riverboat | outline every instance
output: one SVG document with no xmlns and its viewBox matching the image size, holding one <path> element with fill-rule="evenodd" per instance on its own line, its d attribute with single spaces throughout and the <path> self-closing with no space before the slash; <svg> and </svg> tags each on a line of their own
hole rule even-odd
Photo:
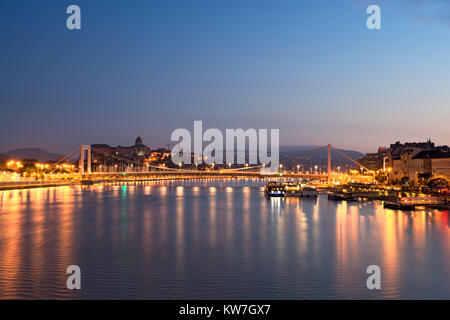
<svg viewBox="0 0 450 320">
<path fill-rule="evenodd" d="M 265 196 L 269 198 L 270 197 L 284 197 L 285 195 L 284 187 L 282 183 L 274 182 L 270 182 L 266 184 L 264 191 Z"/>
</svg>

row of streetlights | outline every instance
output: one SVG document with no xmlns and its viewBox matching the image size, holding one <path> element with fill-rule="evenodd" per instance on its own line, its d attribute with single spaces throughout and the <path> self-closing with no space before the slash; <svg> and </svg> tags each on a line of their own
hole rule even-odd
<svg viewBox="0 0 450 320">
<path fill-rule="evenodd" d="M 297 173 L 300 173 L 300 169 L 301 165 L 297 164 L 296 169 L 297 167 Z M 283 164 L 280 164 L 279 166 L 281 173 L 283 170 Z M 317 173 L 318 169 L 318 165 L 315 165 L 314 168 L 315 169 L 315 173 Z M 337 168 L 339 174 L 340 172 L 341 167 L 339 166 Z M 303 171 L 303 170 L 301 171 L 302 173 Z"/>
<path fill-rule="evenodd" d="M 230 170 L 232 168 L 232 164 L 230 163 L 227 164 L 227 165 Z M 180 168 L 181 169 L 183 165 L 183 163 L 181 162 L 179 163 L 178 164 L 178 165 Z M 211 166 L 212 169 L 214 169 L 215 165 L 215 163 L 212 163 Z M 195 163 L 196 169 L 197 171 L 198 167 L 198 163 Z M 248 163 L 245 163 L 245 167 L 248 167 Z"/>
</svg>

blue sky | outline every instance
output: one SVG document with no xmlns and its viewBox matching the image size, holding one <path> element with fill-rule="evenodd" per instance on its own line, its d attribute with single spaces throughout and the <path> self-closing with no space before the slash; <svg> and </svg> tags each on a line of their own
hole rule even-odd
<svg viewBox="0 0 450 320">
<path fill-rule="evenodd" d="M 164 146 L 169 142 L 171 132 L 178 127 L 192 129 L 194 120 L 203 120 L 204 128 L 280 128 L 280 145 L 306 145 L 331 143 L 336 146 L 368 152 L 396 140 L 409 141 L 431 138 L 440 144 L 449 144 L 450 94 L 450 1 L 438 0 L 359 1 L 243 0 L 132 0 L 82 0 L 62 1 L 2 0 L 0 4 L 0 39 L 3 47 L 0 53 L 0 152 L 19 147 L 42 147 L 54 152 L 67 152 L 82 144 L 102 143 L 130 145 L 139 134 L 150 147 Z M 82 12 L 82 31 L 69 31 L 66 27 L 66 7 L 71 4 L 79 5 Z M 380 4 L 383 29 L 371 31 L 366 28 L 367 4 Z"/>
</svg>

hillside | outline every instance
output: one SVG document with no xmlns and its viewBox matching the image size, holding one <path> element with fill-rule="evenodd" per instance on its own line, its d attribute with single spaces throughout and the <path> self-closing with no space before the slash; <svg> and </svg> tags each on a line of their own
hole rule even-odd
<svg viewBox="0 0 450 320">
<path fill-rule="evenodd" d="M 320 151 L 309 153 L 312 151 L 320 147 L 304 146 L 299 146 L 297 147 L 280 147 L 280 160 L 284 160 L 285 166 L 294 166 L 299 164 L 306 168 L 309 168 L 314 165 L 326 166 L 328 154 L 326 148 Z M 331 151 L 332 166 L 335 167 L 339 166 L 343 168 L 355 167 L 355 164 L 334 150 Z M 343 153 L 352 159 L 356 160 L 364 156 L 363 153 L 353 150 L 348 150 L 338 149 Z"/>
<path fill-rule="evenodd" d="M 41 162 L 51 161 L 55 161 L 59 159 L 61 155 L 49 152 L 45 150 L 38 148 L 20 148 L 22 149 L 17 149 L 6 152 L 4 155 L 9 158 L 21 160 L 24 159 L 35 159 Z"/>
</svg>

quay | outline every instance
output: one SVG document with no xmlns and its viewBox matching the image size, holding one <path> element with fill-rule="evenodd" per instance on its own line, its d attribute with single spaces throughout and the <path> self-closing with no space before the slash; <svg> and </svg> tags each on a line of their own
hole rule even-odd
<svg viewBox="0 0 450 320">
<path fill-rule="evenodd" d="M 27 189 L 40 188 L 58 187 L 63 186 L 75 185 L 77 184 L 71 181 L 65 181 L 63 182 L 48 182 L 26 183 L 19 183 L 21 182 L 10 184 L 1 184 L 0 187 L 0 191 L 17 190 Z"/>
<path fill-rule="evenodd" d="M 328 191 L 328 199 L 332 201 L 345 201 L 349 202 L 358 201 L 373 201 L 371 200 L 383 201 L 383 208 L 412 211 L 419 207 L 441 210 L 450 210 L 450 203 L 447 198 L 428 196 L 404 197 L 392 194 L 371 192 L 357 192 L 339 191 L 333 190 L 335 191 Z"/>
<path fill-rule="evenodd" d="M 162 181 L 185 180 L 190 180 L 198 178 L 180 177 L 160 177 L 158 178 L 152 177 L 150 178 L 141 178 L 115 179 L 81 180 L 75 180 L 53 181 L 36 182 L 22 181 L 4 183 L 0 183 L 0 191 L 21 190 L 27 189 L 42 188 L 46 188 L 68 186 L 73 186 L 82 185 L 87 186 L 96 184 L 109 183 L 124 183 L 143 182 Z"/>
</svg>

